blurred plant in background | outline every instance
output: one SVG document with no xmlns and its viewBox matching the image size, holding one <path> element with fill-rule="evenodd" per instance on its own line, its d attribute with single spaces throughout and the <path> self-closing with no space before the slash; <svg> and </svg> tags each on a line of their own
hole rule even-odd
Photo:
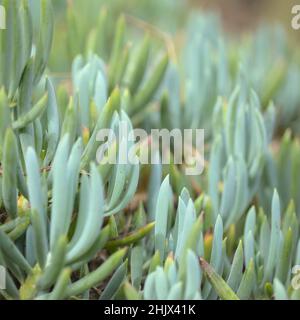
<svg viewBox="0 0 300 320">
<path fill-rule="evenodd" d="M 292 287 L 292 267 L 300 264 L 299 219 L 300 215 L 299 138 L 300 76 L 298 48 L 290 41 L 283 27 L 265 24 L 253 32 L 234 36 L 226 32 L 218 14 L 203 12 L 191 12 L 190 1 L 95 1 L 22 0 L 0 0 L 7 11 L 7 30 L 0 33 L 0 264 L 7 269 L 6 290 L 0 290 L 0 299 L 290 299 L 300 299 L 300 291 Z M 122 122 L 129 129 L 205 129 L 205 170 L 201 176 L 185 176 L 184 169 L 188 165 L 162 164 L 160 151 L 155 154 L 156 163 L 148 165 L 96 162 L 97 151 L 107 143 L 96 139 L 100 129 L 111 129 L 118 134 Z M 132 144 L 126 144 L 123 137 L 108 147 L 111 156 L 129 155 Z M 135 151 L 135 157 L 140 157 L 148 140 L 142 142 Z M 240 8 L 246 8 L 249 2 L 239 1 Z M 169 152 L 174 153 L 174 143 Z"/>
</svg>

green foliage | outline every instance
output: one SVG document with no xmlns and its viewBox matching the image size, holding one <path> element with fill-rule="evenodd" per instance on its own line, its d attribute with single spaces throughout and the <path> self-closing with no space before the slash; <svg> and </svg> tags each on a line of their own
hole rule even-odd
<svg viewBox="0 0 300 320">
<path fill-rule="evenodd" d="M 300 299 L 299 289 L 293 288 L 293 266 L 300 264 L 299 141 L 299 62 L 293 48 L 285 39 L 283 29 L 264 27 L 251 36 L 237 42 L 224 34 L 217 17 L 210 14 L 193 14 L 189 20 L 184 44 L 175 48 L 172 37 L 148 23 L 128 15 L 119 15 L 120 1 L 92 1 L 89 7 L 76 0 L 66 6 L 56 1 L 0 0 L 7 11 L 7 30 L 0 30 L 0 262 L 7 270 L 6 289 L 0 291 L 0 299 L 95 299 L 95 291 L 98 299 L 187 299 L 229 299 Z M 184 176 L 185 165 L 162 165 L 160 151 L 155 152 L 156 165 L 110 163 L 106 157 L 127 158 L 133 145 L 124 135 L 111 144 L 98 137 L 99 129 L 112 129 L 118 138 L 124 122 L 128 131 L 134 128 L 205 129 L 205 170 L 201 176 Z M 162 10 L 174 10 L 178 18 L 183 5 L 166 1 L 143 4 L 129 11 L 160 18 Z M 66 63 L 67 79 L 54 75 L 52 66 Z M 62 42 L 67 52 L 58 45 L 64 25 L 68 26 L 67 39 Z M 137 159 L 143 151 L 143 143 L 134 154 Z M 91 16 L 91 21 L 82 19 L 79 13 Z M 57 37 L 52 46 L 54 29 Z M 182 23 L 175 19 L 173 27 Z M 111 10 L 101 7 L 105 3 Z"/>
</svg>

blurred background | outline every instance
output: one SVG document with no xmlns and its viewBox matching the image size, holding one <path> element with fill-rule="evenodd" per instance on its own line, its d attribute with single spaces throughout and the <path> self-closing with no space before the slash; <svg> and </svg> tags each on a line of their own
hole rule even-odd
<svg viewBox="0 0 300 320">
<path fill-rule="evenodd" d="M 220 0 L 192 0 L 188 1 L 191 6 L 199 7 L 206 10 L 211 9 L 218 11 L 220 14 L 225 27 L 236 32 L 255 28 L 257 24 L 271 22 L 281 23 L 288 29 L 290 29 L 291 13 L 291 8 L 296 4 L 300 4 L 300 2 L 296 0 L 228 0 L 224 1 Z"/>
<path fill-rule="evenodd" d="M 66 10 L 67 6 L 73 4 L 82 10 L 82 14 L 89 12 L 89 18 L 93 20 L 97 14 L 98 10 L 91 11 L 88 7 L 95 9 L 104 5 L 109 7 L 111 11 L 120 11 L 130 13 L 148 21 L 171 29 L 178 20 L 178 15 L 185 19 L 189 12 L 196 8 L 204 10 L 213 10 L 219 12 L 223 20 L 224 26 L 234 31 L 239 31 L 255 27 L 257 23 L 274 21 L 282 23 L 288 28 L 290 27 L 291 13 L 291 8 L 296 4 L 300 4 L 298 0 L 204 0 L 125 0 L 53 0 L 55 6 L 58 14 Z"/>
<path fill-rule="evenodd" d="M 224 29 L 235 36 L 249 32 L 255 31 L 260 24 L 273 23 L 283 25 L 291 39 L 299 39 L 300 31 L 296 31 L 291 28 L 291 20 L 292 16 L 291 11 L 292 7 L 297 4 L 297 0 L 186 0 L 53 0 L 55 9 L 56 25 L 54 42 L 55 50 L 55 58 L 52 54 L 50 61 L 50 67 L 53 71 L 62 72 L 70 69 L 70 61 L 74 58 L 72 54 L 68 53 L 68 47 L 66 34 L 73 34 L 73 37 L 78 39 L 78 47 L 87 45 L 82 39 L 87 38 L 92 28 L 96 26 L 99 19 L 101 8 L 106 7 L 108 14 L 114 17 L 112 21 L 116 20 L 121 12 L 147 23 L 151 26 L 156 27 L 172 36 L 177 45 L 181 43 L 180 39 L 185 30 L 190 17 L 196 11 L 209 12 L 213 11 L 220 16 Z M 71 20 L 80 21 L 80 28 L 70 30 Z M 143 27 L 136 20 L 133 30 Z M 60 59 L 56 59 L 59 51 Z M 71 6 L 75 10 L 68 10 Z"/>
</svg>

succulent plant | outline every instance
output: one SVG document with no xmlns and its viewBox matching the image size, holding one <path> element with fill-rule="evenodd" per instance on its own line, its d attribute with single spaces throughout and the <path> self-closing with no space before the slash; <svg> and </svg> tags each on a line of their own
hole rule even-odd
<svg viewBox="0 0 300 320">
<path fill-rule="evenodd" d="M 300 205 L 298 164 L 299 160 L 298 126 L 300 98 L 297 86 L 299 77 L 299 59 L 279 26 L 274 31 L 265 25 L 250 36 L 237 41 L 223 32 L 219 19 L 213 14 L 194 13 L 189 19 L 184 41 L 177 46 L 172 42 L 176 39 L 147 22 L 119 12 L 119 1 L 92 1 L 89 8 L 77 0 L 67 5 L 49 0 L 0 0 L 7 13 L 7 30 L 0 30 L 0 264 L 6 271 L 6 289 L 0 289 L 0 299 L 34 299 L 38 300 L 71 299 L 181 300 L 300 299 L 297 268 L 300 264 L 299 215 Z M 156 149 L 153 164 L 138 163 L 142 152 L 154 142 L 150 138 L 132 149 L 136 144 L 121 130 L 125 124 L 127 132 L 139 127 L 150 133 L 150 129 L 205 129 L 205 170 L 200 176 L 186 176 L 184 170 L 187 164 L 163 163 L 162 155 L 165 150 Z M 164 1 L 129 8 L 130 12 L 139 12 L 141 16 L 158 17 L 162 26 L 168 23 L 160 17 L 164 7 L 175 12 L 171 29 L 182 24 L 181 16 L 184 3 Z M 52 68 L 63 64 L 67 75 L 56 74 Z M 128 158 L 133 149 L 135 163 L 123 163 L 120 159 Z M 91 16 L 90 20 L 80 19 L 76 8 Z M 109 129 L 111 134 L 104 139 L 98 132 Z M 64 42 L 60 31 L 67 26 L 68 30 Z M 275 45 L 270 51 L 265 45 L 271 42 Z M 170 155 L 177 150 L 171 143 Z M 54 30 L 58 36 L 53 42 Z"/>
</svg>

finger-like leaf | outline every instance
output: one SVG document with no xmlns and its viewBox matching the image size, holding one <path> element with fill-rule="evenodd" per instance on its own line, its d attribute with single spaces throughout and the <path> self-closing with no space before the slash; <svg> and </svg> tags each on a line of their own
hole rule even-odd
<svg viewBox="0 0 300 320">
<path fill-rule="evenodd" d="M 209 280 L 211 284 L 220 298 L 223 300 L 239 300 L 238 296 L 236 295 L 228 285 L 214 270 L 205 260 L 201 258 L 200 261 L 201 266 Z"/>
<path fill-rule="evenodd" d="M 8 214 L 10 214 L 12 218 L 16 217 L 17 213 L 17 197 L 18 193 L 17 186 L 17 178 L 18 154 L 17 143 L 15 135 L 11 129 L 7 129 L 5 136 L 3 152 L 3 157 L 2 166 L 3 170 L 2 183 L 2 192 L 3 202 L 7 210 Z"/>
<path fill-rule="evenodd" d="M 64 295 L 64 298 L 78 295 L 84 292 L 92 287 L 97 285 L 107 278 L 120 264 L 128 249 L 125 248 L 118 251 L 112 255 L 97 269 L 81 279 L 70 285 L 67 288 Z"/>
<path fill-rule="evenodd" d="M 137 93 L 133 100 L 133 111 L 136 112 L 141 108 L 149 103 L 156 92 L 163 79 L 164 76 L 169 62 L 169 60 L 168 55 L 164 56 L 156 67 L 151 76 L 146 82 L 145 86 Z"/>
<path fill-rule="evenodd" d="M 105 290 L 102 293 L 99 300 L 108 300 L 113 299 L 114 296 L 118 290 L 122 285 L 122 284 L 126 277 L 128 263 L 126 260 L 115 272 L 114 274 L 106 286 Z"/>
<path fill-rule="evenodd" d="M 169 205 L 169 191 L 170 193 L 169 177 L 167 176 L 164 180 L 160 188 L 160 190 L 157 198 L 156 213 L 155 236 L 155 250 L 159 251 L 161 257 L 164 257 L 165 253 L 165 244 L 167 232 L 168 213 Z"/>
</svg>

